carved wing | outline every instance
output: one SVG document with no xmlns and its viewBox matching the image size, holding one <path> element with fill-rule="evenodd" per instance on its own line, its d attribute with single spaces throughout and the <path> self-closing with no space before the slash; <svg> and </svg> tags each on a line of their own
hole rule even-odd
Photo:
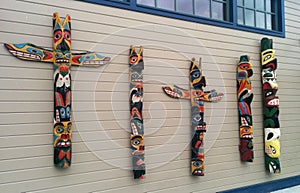
<svg viewBox="0 0 300 193">
<path fill-rule="evenodd" d="M 162 87 L 164 92 L 170 97 L 175 98 L 191 99 L 190 98 L 190 92 L 187 90 L 179 87 L 175 85 L 173 86 L 166 86 Z"/>
<path fill-rule="evenodd" d="M 80 65 L 89 66 L 99 66 L 103 65 L 108 64 L 111 58 L 110 57 L 106 57 L 96 53 L 88 52 L 86 53 L 78 53 L 72 54 L 72 56 L 71 65 L 82 66 Z"/>
<path fill-rule="evenodd" d="M 215 90 L 214 89 L 210 91 L 206 91 L 205 90 L 204 95 L 202 99 L 202 101 L 213 102 L 217 102 L 222 99 L 222 98 L 224 95 L 223 93 L 219 93 Z"/>
<path fill-rule="evenodd" d="M 4 44 L 4 45 L 9 52 L 16 57 L 23 60 L 37 61 L 48 62 L 53 62 L 53 52 L 52 50 L 48 50 L 38 46 L 28 43 L 24 43 L 20 44 Z"/>
</svg>

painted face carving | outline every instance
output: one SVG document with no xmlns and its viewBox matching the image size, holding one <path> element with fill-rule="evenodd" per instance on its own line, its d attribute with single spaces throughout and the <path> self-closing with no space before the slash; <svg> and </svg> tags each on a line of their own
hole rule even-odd
<svg viewBox="0 0 300 193">
<path fill-rule="evenodd" d="M 252 76 L 253 75 L 252 64 L 248 62 L 246 63 L 241 63 L 238 65 L 237 76 L 237 80 L 244 80 Z"/>
<path fill-rule="evenodd" d="M 144 142 L 143 137 L 145 136 L 141 135 L 135 135 L 131 137 L 131 141 L 132 155 L 143 155 L 144 153 Z"/>
<path fill-rule="evenodd" d="M 55 109 L 55 121 L 57 122 L 70 121 L 71 117 L 71 109 L 70 105 L 66 105 L 68 106 L 56 106 Z"/>
<path fill-rule="evenodd" d="M 252 126 L 244 126 L 240 127 L 240 138 L 252 139 L 253 137 Z"/>
<path fill-rule="evenodd" d="M 71 66 L 71 63 L 71 21 L 70 23 L 71 17 L 68 15 L 65 19 L 63 23 L 62 23 L 58 14 L 54 13 L 53 18 L 53 46 L 55 51 L 54 54 L 54 64 L 58 66 L 63 65 Z"/>
<path fill-rule="evenodd" d="M 280 156 L 280 143 L 278 138 L 275 139 L 271 141 L 265 141 L 265 152 L 269 157 L 274 158 L 279 158 Z"/>
<path fill-rule="evenodd" d="M 199 160 L 195 161 L 191 161 L 191 165 L 192 175 L 197 176 L 204 176 L 204 170 L 203 172 L 204 166 L 204 160 Z"/>
<path fill-rule="evenodd" d="M 268 63 L 272 61 L 274 59 L 275 55 L 275 50 L 271 49 L 268 49 L 262 52 L 262 63 L 263 65 Z"/>
<path fill-rule="evenodd" d="M 193 62 L 192 63 L 192 64 L 190 68 L 190 81 L 194 88 L 195 90 L 196 88 L 203 89 L 201 88 L 206 86 L 205 76 L 204 78 L 202 75 L 202 70 L 200 64 L 199 64 L 195 61 Z"/>
<path fill-rule="evenodd" d="M 69 147 L 71 144 L 71 140 L 72 126 L 71 122 L 59 122 L 61 123 L 56 123 L 54 127 L 54 147 Z"/>
<path fill-rule="evenodd" d="M 65 167 L 69 167 L 71 163 L 71 145 L 72 141 L 71 137 L 72 131 L 72 126 L 71 122 L 59 122 L 61 123 L 56 123 L 54 126 L 54 133 L 53 131 L 54 137 L 54 162 L 57 166 L 65 168 Z"/>
<path fill-rule="evenodd" d="M 131 69 L 138 70 L 142 70 L 144 69 L 143 54 L 143 47 L 141 47 L 139 51 L 138 53 L 138 51 L 134 49 L 130 49 L 130 56 L 129 65 Z"/>
<path fill-rule="evenodd" d="M 131 71 L 130 73 L 131 81 L 134 82 L 142 82 L 143 80 L 143 76 L 141 71 Z"/>
</svg>

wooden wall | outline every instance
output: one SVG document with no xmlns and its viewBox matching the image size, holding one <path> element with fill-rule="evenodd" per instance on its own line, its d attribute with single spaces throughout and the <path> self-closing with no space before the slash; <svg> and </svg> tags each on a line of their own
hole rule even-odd
<svg viewBox="0 0 300 193">
<path fill-rule="evenodd" d="M 9 54 L 1 44 L 0 51 L 0 186 L 1 192 L 118 192 L 215 192 L 292 176 L 300 175 L 299 155 L 300 141 L 299 125 L 300 91 L 299 38 L 300 2 L 295 0 L 285 0 L 286 38 L 272 37 L 279 65 L 277 70 L 280 102 L 281 144 L 281 159 L 282 173 L 278 175 L 270 175 L 264 169 L 261 80 L 260 73 L 260 40 L 264 35 L 234 30 L 178 20 L 77 1 L 63 0 L 12 0 L 0 2 L 0 43 L 30 43 L 52 49 L 52 13 L 57 12 L 63 17 L 70 13 L 72 20 L 72 51 L 94 51 L 113 58 L 110 64 L 99 68 L 87 67 L 72 67 L 73 95 L 73 157 L 71 169 L 58 169 L 53 166 L 53 147 L 52 143 L 53 111 L 53 69 L 51 64 L 23 61 L 17 59 Z M 207 124 L 205 163 L 205 177 L 192 177 L 190 173 L 190 101 L 178 100 L 167 97 L 162 91 L 161 86 L 176 84 L 182 87 L 188 88 L 189 59 L 202 57 L 203 72 L 207 82 L 207 90 L 214 88 L 226 95 L 220 103 L 205 104 L 205 120 Z M 144 111 L 146 152 L 145 156 L 147 171 L 145 180 L 134 181 L 130 170 L 131 162 L 129 154 L 129 96 L 128 57 L 130 45 L 143 45 L 145 66 L 144 75 Z M 254 163 L 241 163 L 238 148 L 239 141 L 236 87 L 236 67 L 241 54 L 249 54 L 254 68 L 252 82 L 254 97 L 252 104 L 254 140 Z"/>
</svg>

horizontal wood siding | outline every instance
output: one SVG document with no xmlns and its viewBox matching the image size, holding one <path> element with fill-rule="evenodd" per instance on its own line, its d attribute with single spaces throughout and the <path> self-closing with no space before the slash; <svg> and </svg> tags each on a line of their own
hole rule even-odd
<svg viewBox="0 0 300 193">
<path fill-rule="evenodd" d="M 300 135 L 299 128 L 300 88 L 299 42 L 300 32 L 300 2 L 295 0 L 285 0 L 286 38 L 272 37 L 279 65 L 277 70 L 280 102 L 281 146 L 281 159 L 282 173 L 278 175 L 269 175 L 264 168 L 264 160 L 261 77 L 260 72 L 260 40 L 264 35 L 178 20 L 77 1 L 63 0 L 40 1 L 36 0 L 18 0 L 14 1 L 1 1 L 0 6 L 0 58 L 0 192 L 34 192 L 38 193 L 59 192 L 175 192 L 215 192 L 292 176 L 300 175 Z M 3 43 L 30 43 L 51 49 L 52 45 L 52 15 L 56 11 L 63 17 L 69 13 L 72 19 L 72 51 L 94 51 L 113 58 L 110 64 L 99 68 L 87 67 L 72 67 L 73 113 L 73 156 L 71 169 L 58 169 L 53 166 L 52 128 L 53 124 L 53 69 L 51 64 L 18 60 L 5 50 Z M 162 91 L 161 86 L 175 84 L 188 89 L 189 59 L 202 57 L 203 72 L 206 77 L 207 90 L 215 88 L 226 95 L 220 103 L 205 104 L 205 120 L 207 124 L 205 163 L 205 177 L 192 177 L 190 173 L 190 101 L 170 99 Z M 130 45 L 143 45 L 145 66 L 144 75 L 144 111 L 146 152 L 145 157 L 147 170 L 145 180 L 135 181 L 130 170 L 131 162 L 129 151 L 129 92 L 128 57 Z M 241 163 L 238 148 L 238 120 L 235 71 L 241 54 L 249 54 L 254 70 L 252 81 L 254 100 L 252 104 L 254 141 L 254 163 Z"/>
</svg>

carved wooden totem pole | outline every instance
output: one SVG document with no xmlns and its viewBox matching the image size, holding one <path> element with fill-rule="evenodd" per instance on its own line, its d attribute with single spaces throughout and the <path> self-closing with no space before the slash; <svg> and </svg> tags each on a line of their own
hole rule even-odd
<svg viewBox="0 0 300 193">
<path fill-rule="evenodd" d="M 201 66 L 201 60 L 199 63 L 193 58 L 191 62 L 190 71 L 190 89 L 188 90 L 183 89 L 175 85 L 173 86 L 164 86 L 163 89 L 166 94 L 170 97 L 179 99 L 177 98 L 189 99 L 191 102 L 191 122 L 192 120 L 191 127 L 192 133 L 193 135 L 191 145 L 191 172 L 193 176 L 203 176 L 204 174 L 204 135 L 206 131 L 206 124 L 204 121 L 204 102 L 217 102 L 223 97 L 223 93 L 219 93 L 215 90 L 207 91 L 202 90 L 206 85 L 205 75 L 203 77 Z"/>
<path fill-rule="evenodd" d="M 251 105 L 253 97 L 251 82 L 250 78 L 253 74 L 252 65 L 249 61 L 248 55 L 242 55 L 240 59 L 237 69 L 237 92 L 239 120 L 239 128 L 240 144 L 239 146 L 241 161 L 252 162 L 254 158 L 253 151 L 253 145 L 252 141 L 253 139 L 252 122 Z"/>
<path fill-rule="evenodd" d="M 134 46 L 131 46 L 130 49 L 129 73 L 130 79 L 130 120 L 131 136 L 130 138 L 132 154 L 133 169 L 134 179 L 143 179 L 145 174 L 144 151 L 144 130 L 142 108 L 143 110 L 143 71 L 144 67 L 143 56 L 143 46 L 140 47 L 139 51 L 136 50 Z"/>
<path fill-rule="evenodd" d="M 71 164 L 72 139 L 71 104 L 72 100 L 71 89 L 71 80 L 70 67 L 73 65 L 77 66 L 86 65 L 90 65 L 97 66 L 106 64 L 110 61 L 110 57 L 105 57 L 98 54 L 89 52 L 85 53 L 71 53 L 71 18 L 68 14 L 63 22 L 60 19 L 58 13 L 53 13 L 53 50 L 48 50 L 38 46 L 29 43 L 15 44 L 5 44 L 5 46 L 10 53 L 16 57 L 23 60 L 46 62 L 53 63 L 54 71 L 54 122 L 53 135 L 54 139 L 53 143 L 54 147 L 54 163 L 56 167 L 66 168 L 70 166 Z"/>
<path fill-rule="evenodd" d="M 274 57 L 275 53 L 273 46 L 272 40 L 264 37 L 261 41 L 261 55 L 262 73 L 263 103 L 264 126 L 265 158 L 265 165 L 267 170 L 271 173 L 280 173 L 281 169 L 279 160 L 280 154 L 280 143 L 279 139 L 281 134 L 280 131 L 280 126 L 278 117 L 279 115 L 279 99 L 276 95 L 278 88 L 278 86 L 276 82 L 277 78 L 276 74 L 277 64 L 277 59 Z"/>
</svg>

